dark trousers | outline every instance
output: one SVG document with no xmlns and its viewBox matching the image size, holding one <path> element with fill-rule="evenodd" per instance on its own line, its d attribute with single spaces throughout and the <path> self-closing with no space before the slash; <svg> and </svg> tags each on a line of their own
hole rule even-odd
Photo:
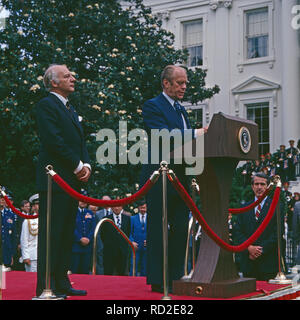
<svg viewBox="0 0 300 320">
<path fill-rule="evenodd" d="M 188 209 L 184 202 L 180 197 L 180 196 L 170 183 L 168 182 L 167 187 L 168 191 L 167 200 L 168 222 L 169 226 L 168 237 L 168 265 L 169 285 L 172 285 L 172 281 L 180 279 L 184 273 L 184 262 L 186 246 L 186 242 L 188 229 Z M 146 197 L 147 205 L 147 282 L 149 284 L 163 285 L 163 242 L 162 219 L 162 184 L 160 179 L 149 192 Z M 178 178 L 182 182 L 183 179 Z"/>
<path fill-rule="evenodd" d="M 66 289 L 71 287 L 67 274 L 70 264 L 72 245 L 73 240 L 78 202 L 65 193 L 63 192 L 52 192 L 52 199 L 51 222 L 50 245 L 50 281 L 52 290 Z M 42 191 L 40 195 L 39 228 L 38 239 L 38 257 L 37 280 L 36 294 L 40 295 L 46 286 L 45 280 L 46 274 L 46 252 L 47 208 L 47 193 Z"/>
<path fill-rule="evenodd" d="M 91 270 L 92 260 L 92 251 L 88 250 L 87 250 L 83 252 L 72 252 L 71 263 L 71 269 L 72 273 L 83 274 L 89 274 Z"/>
<path fill-rule="evenodd" d="M 129 258 L 128 251 L 121 250 L 117 245 L 109 250 L 105 250 L 105 243 L 104 246 L 103 264 L 104 268 L 104 275 L 112 275 L 127 276 L 128 274 L 128 260 Z"/>
</svg>

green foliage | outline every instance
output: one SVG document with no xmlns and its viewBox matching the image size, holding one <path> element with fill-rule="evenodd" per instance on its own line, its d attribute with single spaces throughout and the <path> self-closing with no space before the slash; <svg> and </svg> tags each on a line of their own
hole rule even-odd
<svg viewBox="0 0 300 320">
<path fill-rule="evenodd" d="M 95 154 L 100 143 L 96 141 L 96 133 L 102 128 L 109 128 L 118 134 L 119 120 L 127 120 L 128 130 L 142 126 L 141 120 L 141 107 L 144 101 L 156 95 L 161 91 L 160 74 L 163 67 L 169 64 L 184 63 L 187 58 L 187 52 L 174 49 L 174 35 L 161 28 L 161 22 L 151 14 L 151 10 L 143 5 L 141 0 L 127 1 L 129 8 L 123 9 L 117 0 L 104 1 L 84 0 L 65 1 L 51 0 L 33 0 L 29 1 L 13 0 L 4 0 L 3 5 L 11 13 L 6 22 L 6 28 L 0 31 L 0 36 L 2 45 L 0 60 L 0 137 L 1 157 L 0 162 L 1 170 L 0 183 L 13 191 L 18 201 L 28 197 L 35 192 L 35 162 L 38 152 L 39 144 L 36 129 L 34 107 L 37 102 L 47 94 L 43 88 L 42 75 L 51 63 L 66 64 L 74 73 L 77 79 L 76 91 L 70 98 L 78 113 L 83 119 L 82 123 L 84 128 L 87 144 L 93 167 L 93 175 L 87 187 L 90 195 L 100 197 L 104 194 L 112 194 L 113 189 L 118 188 L 120 194 L 135 192 L 135 185 L 139 180 L 139 166 L 123 165 L 97 165 Z M 190 83 L 186 98 L 193 103 L 209 98 L 219 91 L 219 87 L 205 88 L 205 72 L 200 69 L 188 71 Z"/>
</svg>

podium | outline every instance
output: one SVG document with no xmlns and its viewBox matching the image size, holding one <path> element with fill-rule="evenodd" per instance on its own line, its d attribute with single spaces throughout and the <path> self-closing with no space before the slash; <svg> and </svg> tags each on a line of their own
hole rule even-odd
<svg viewBox="0 0 300 320">
<path fill-rule="evenodd" d="M 201 175 L 197 176 L 196 179 L 200 187 L 202 208 L 201 212 L 208 224 L 225 242 L 229 243 L 228 216 L 229 200 L 232 183 L 233 173 L 240 160 L 253 160 L 258 159 L 258 129 L 257 124 L 251 121 L 219 113 L 214 115 L 204 139 L 204 169 Z M 198 255 L 193 274 L 191 278 L 173 281 L 173 294 L 203 297 L 222 298 L 227 298 L 252 292 L 256 290 L 256 279 L 252 278 L 241 278 L 238 274 L 236 266 L 234 262 L 233 253 L 221 248 L 203 231 Z"/>
</svg>

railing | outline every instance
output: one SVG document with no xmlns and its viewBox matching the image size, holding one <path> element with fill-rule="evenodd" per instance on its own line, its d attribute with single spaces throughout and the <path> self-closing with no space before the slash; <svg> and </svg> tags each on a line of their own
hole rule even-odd
<svg viewBox="0 0 300 320">
<path fill-rule="evenodd" d="M 119 228 L 116 225 L 111 219 L 107 218 L 104 218 L 100 220 L 96 226 L 94 233 L 93 253 L 93 262 L 92 271 L 93 275 L 96 275 L 96 267 L 97 261 L 96 257 L 97 251 L 97 239 L 98 233 L 102 225 L 106 222 L 110 223 L 120 234 L 127 242 L 131 248 L 133 253 L 133 260 L 132 275 L 135 276 L 136 260 L 136 254 L 135 249 L 132 243 L 126 234 Z"/>
</svg>

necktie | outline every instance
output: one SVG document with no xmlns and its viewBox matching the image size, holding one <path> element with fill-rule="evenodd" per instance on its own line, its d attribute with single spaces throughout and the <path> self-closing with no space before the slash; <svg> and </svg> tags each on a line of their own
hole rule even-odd
<svg viewBox="0 0 300 320">
<path fill-rule="evenodd" d="M 70 105 L 68 100 L 66 103 L 66 107 L 70 112 Z"/>
<path fill-rule="evenodd" d="M 177 102 L 179 101 L 175 101 L 174 103 L 174 107 L 180 119 L 180 121 L 183 127 L 183 125 L 184 125 L 182 117 L 183 116 L 181 108 L 181 105 Z"/>
<path fill-rule="evenodd" d="M 181 117 L 182 115 L 181 107 L 179 103 L 177 102 L 179 101 L 175 101 L 174 103 L 174 107 L 179 116 Z"/>
<path fill-rule="evenodd" d="M 258 219 L 259 216 L 261 211 L 261 207 L 260 203 L 257 207 L 255 214 L 256 219 Z"/>
<path fill-rule="evenodd" d="M 142 230 L 144 230 L 145 220 L 144 221 L 145 218 L 143 214 L 141 217 L 141 220 Z"/>
<path fill-rule="evenodd" d="M 119 215 L 115 218 L 117 218 L 117 227 L 120 228 L 121 228 L 120 219 Z"/>
</svg>

